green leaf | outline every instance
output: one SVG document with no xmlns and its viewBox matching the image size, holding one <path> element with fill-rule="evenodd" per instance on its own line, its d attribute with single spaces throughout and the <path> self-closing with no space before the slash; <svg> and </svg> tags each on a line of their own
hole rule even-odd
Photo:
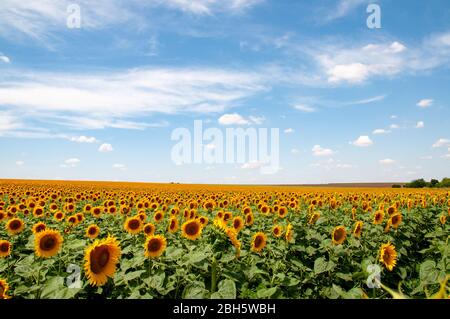
<svg viewBox="0 0 450 319">
<path fill-rule="evenodd" d="M 225 279 L 221 281 L 220 281 L 218 285 L 218 291 L 211 294 L 211 299 L 236 299 L 236 287 L 235 282 L 229 279 Z"/>
<path fill-rule="evenodd" d="M 314 272 L 316 275 L 332 270 L 335 266 L 335 264 L 331 261 L 325 261 L 327 260 L 323 257 L 320 257 L 316 259 L 314 263 Z"/>
<path fill-rule="evenodd" d="M 191 283 L 186 286 L 183 292 L 182 297 L 184 299 L 203 299 L 207 297 L 208 292 L 205 288 L 205 284 L 202 282 L 197 281 Z"/>
<path fill-rule="evenodd" d="M 136 271 L 125 274 L 124 279 L 128 282 L 133 280 L 139 277 L 144 273 L 145 273 L 145 270 L 138 270 L 140 271 Z"/>
<path fill-rule="evenodd" d="M 427 283 L 437 283 L 440 276 L 440 270 L 436 268 L 436 263 L 431 260 L 427 260 L 421 264 L 420 267 L 419 275 L 422 282 Z"/>
<path fill-rule="evenodd" d="M 277 291 L 277 288 L 275 287 L 271 287 L 273 288 L 267 288 L 259 289 L 257 292 L 258 299 L 259 298 L 269 298 L 273 296 Z"/>
</svg>

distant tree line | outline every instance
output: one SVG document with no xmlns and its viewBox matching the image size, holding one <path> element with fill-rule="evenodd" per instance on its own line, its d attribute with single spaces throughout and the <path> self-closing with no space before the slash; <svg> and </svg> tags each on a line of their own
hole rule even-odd
<svg viewBox="0 0 450 319">
<path fill-rule="evenodd" d="M 450 188 L 450 178 L 444 178 L 440 181 L 436 179 L 431 179 L 429 183 L 426 181 L 422 178 L 423 179 L 418 179 L 414 180 L 407 184 L 403 185 L 404 188 Z M 392 186 L 394 188 L 400 188 L 403 186 L 397 184 Z"/>
</svg>

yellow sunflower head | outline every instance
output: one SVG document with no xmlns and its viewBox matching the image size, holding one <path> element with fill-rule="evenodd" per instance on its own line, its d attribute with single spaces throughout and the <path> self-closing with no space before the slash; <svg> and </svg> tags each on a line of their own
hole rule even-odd
<svg viewBox="0 0 450 319">
<path fill-rule="evenodd" d="M 384 212 L 380 210 L 378 211 L 376 211 L 374 215 L 373 224 L 377 224 L 377 225 L 382 223 L 384 218 Z"/>
<path fill-rule="evenodd" d="M 311 216 L 308 222 L 311 225 L 315 224 L 320 217 L 322 215 L 318 212 L 314 212 Z"/>
<path fill-rule="evenodd" d="M 135 235 L 140 233 L 142 229 L 142 222 L 140 218 L 138 217 L 130 217 L 128 218 L 127 218 L 124 224 L 124 229 L 130 234 Z"/>
<path fill-rule="evenodd" d="M 395 246 L 390 243 L 386 243 L 388 244 L 383 244 L 380 249 L 380 256 L 379 261 L 384 264 L 386 268 L 391 272 L 396 265 L 397 261 L 397 253 L 395 247 Z"/>
<path fill-rule="evenodd" d="M 169 219 L 169 221 L 168 228 L 169 232 L 174 233 L 178 230 L 179 226 L 178 221 L 178 219 L 173 217 Z"/>
<path fill-rule="evenodd" d="M 201 223 L 203 228 L 207 225 L 209 221 L 208 217 L 204 216 L 200 216 L 198 219 L 200 223 Z"/>
<path fill-rule="evenodd" d="M 6 257 L 10 256 L 11 252 L 11 248 L 12 246 L 10 242 L 6 240 L 0 240 L 0 257 Z"/>
<path fill-rule="evenodd" d="M 285 207 L 279 207 L 278 212 L 278 216 L 281 218 L 287 217 L 286 216 L 288 213 L 288 209 Z"/>
<path fill-rule="evenodd" d="M 48 229 L 35 234 L 35 239 L 34 244 L 35 248 L 35 252 L 38 257 L 48 258 L 58 254 L 62 246 L 63 241 L 63 237 L 61 235 L 58 231 Z"/>
<path fill-rule="evenodd" d="M 337 245 L 342 244 L 345 240 L 347 235 L 345 227 L 341 226 L 336 226 L 338 227 L 335 227 L 332 233 L 332 240 L 333 244 Z"/>
<path fill-rule="evenodd" d="M 244 225 L 244 221 L 242 217 L 238 216 L 234 218 L 233 217 L 232 224 L 233 228 L 238 232 L 243 229 Z"/>
<path fill-rule="evenodd" d="M 0 279 L 0 299 L 7 299 L 11 298 L 7 295 L 9 288 L 9 286 L 5 279 Z"/>
<path fill-rule="evenodd" d="M 143 228 L 143 232 L 144 232 L 146 236 L 151 236 L 153 235 L 155 231 L 155 227 L 154 224 L 150 223 L 146 223 L 148 224 L 145 224 Z"/>
<path fill-rule="evenodd" d="M 162 221 L 164 217 L 164 215 L 163 211 L 157 211 L 154 215 L 154 221 L 158 223 Z"/>
<path fill-rule="evenodd" d="M 58 212 L 55 212 L 53 216 L 56 221 L 60 222 L 60 221 L 64 220 L 65 216 L 66 215 L 62 212 L 60 211 L 56 211 Z"/>
<path fill-rule="evenodd" d="M 97 240 L 86 249 L 85 254 L 85 262 L 84 267 L 89 283 L 93 286 L 102 286 L 107 282 L 108 278 L 112 278 L 116 271 L 116 266 L 120 259 L 121 251 L 118 241 L 113 237 L 109 237 L 101 240 Z"/>
<path fill-rule="evenodd" d="M 251 246 L 252 251 L 258 252 L 258 253 L 262 251 L 266 245 L 267 241 L 267 239 L 266 235 L 262 232 L 257 232 L 253 237 L 252 239 Z"/>
<path fill-rule="evenodd" d="M 272 233 L 274 237 L 278 238 L 282 236 L 282 226 L 280 225 L 275 225 L 272 229 Z"/>
<path fill-rule="evenodd" d="M 17 218 L 12 218 L 7 222 L 6 227 L 7 232 L 11 235 L 15 235 L 19 234 L 23 231 L 24 227 L 25 226 L 23 221 L 21 219 Z"/>
<path fill-rule="evenodd" d="M 353 235 L 357 238 L 359 238 L 360 237 L 362 233 L 363 223 L 362 221 L 358 221 L 358 223 L 357 221 L 354 227 Z"/>
<path fill-rule="evenodd" d="M 160 235 L 155 235 L 157 236 L 148 236 L 144 246 L 144 255 L 148 258 L 156 258 L 161 256 L 165 250 L 167 246 L 166 238 Z"/>
<path fill-rule="evenodd" d="M 390 218 L 390 224 L 396 229 L 398 228 L 402 221 L 402 214 L 400 213 L 394 213 Z"/>
<path fill-rule="evenodd" d="M 289 242 L 293 241 L 294 237 L 294 232 L 293 227 L 291 223 L 289 223 L 286 229 L 285 238 L 287 242 Z"/>
<path fill-rule="evenodd" d="M 86 237 L 93 239 L 97 238 L 100 233 L 100 227 L 95 224 L 91 224 L 93 225 L 88 226 L 86 230 Z"/>
<path fill-rule="evenodd" d="M 202 228 L 202 227 L 201 223 L 197 220 L 190 220 L 182 224 L 182 235 L 187 238 L 191 240 L 195 240 L 201 236 Z"/>
<path fill-rule="evenodd" d="M 34 234 L 35 234 L 45 230 L 46 229 L 46 225 L 42 222 L 37 222 L 39 223 L 34 224 L 32 228 L 33 235 Z"/>
<path fill-rule="evenodd" d="M 441 215 L 439 219 L 441 224 L 441 225 L 445 225 L 447 218 L 447 216 L 443 215 Z"/>
<path fill-rule="evenodd" d="M 249 214 L 245 215 L 245 223 L 247 226 L 251 226 L 254 222 L 254 217 L 252 213 L 247 213 Z"/>
</svg>

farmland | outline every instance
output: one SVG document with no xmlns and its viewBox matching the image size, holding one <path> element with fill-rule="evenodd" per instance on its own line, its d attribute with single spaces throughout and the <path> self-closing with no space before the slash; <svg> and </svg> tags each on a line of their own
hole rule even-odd
<svg viewBox="0 0 450 319">
<path fill-rule="evenodd" d="M 0 184 L 0 298 L 110 298 L 114 299 L 137 298 L 234 298 L 248 299 L 279 298 L 299 299 L 338 298 L 449 298 L 448 276 L 450 272 L 449 245 L 450 194 L 448 190 L 368 188 L 202 185 L 3 180 Z"/>
</svg>

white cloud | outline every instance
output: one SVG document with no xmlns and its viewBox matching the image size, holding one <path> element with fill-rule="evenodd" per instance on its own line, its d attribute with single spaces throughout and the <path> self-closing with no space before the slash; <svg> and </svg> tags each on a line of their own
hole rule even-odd
<svg viewBox="0 0 450 319">
<path fill-rule="evenodd" d="M 18 116 L 14 115 L 10 112 L 6 112 L 0 111 L 0 135 L 3 133 L 24 127 Z"/>
<path fill-rule="evenodd" d="M 291 154 L 294 154 L 295 155 L 300 153 L 300 150 L 299 150 L 295 148 L 294 148 L 292 149 L 291 150 Z"/>
<path fill-rule="evenodd" d="M 432 148 L 438 148 L 446 146 L 450 144 L 450 140 L 449 139 L 441 138 L 439 140 L 435 142 L 432 146 Z"/>
<path fill-rule="evenodd" d="M 294 132 L 294 129 L 290 128 L 288 128 L 284 130 L 284 133 L 289 134 Z"/>
<path fill-rule="evenodd" d="M 341 18 L 347 15 L 358 7 L 367 2 L 364 0 L 339 0 L 336 6 L 333 7 L 329 9 L 327 9 L 328 12 L 322 17 L 320 18 L 325 20 L 325 22 L 333 21 L 333 20 Z"/>
<path fill-rule="evenodd" d="M 381 95 L 377 96 L 365 99 L 360 100 L 347 103 L 345 104 L 348 105 L 362 105 L 367 104 L 384 100 L 386 97 L 386 95 Z"/>
<path fill-rule="evenodd" d="M 360 147 L 367 147 L 373 145 L 373 141 L 368 137 L 370 136 L 360 136 L 358 139 L 353 142 L 353 145 Z"/>
<path fill-rule="evenodd" d="M 400 128 L 399 125 L 395 124 L 391 124 L 390 127 L 392 129 L 399 129 Z"/>
<path fill-rule="evenodd" d="M 113 168 L 124 171 L 124 170 L 128 169 L 126 167 L 126 165 L 117 163 L 113 165 Z"/>
<path fill-rule="evenodd" d="M 396 119 L 399 117 L 396 115 L 392 115 L 391 114 L 390 119 Z"/>
<path fill-rule="evenodd" d="M 424 99 L 420 100 L 417 104 L 417 106 L 418 106 L 422 108 L 427 108 L 431 106 L 432 106 L 432 105 L 434 101 L 433 99 Z"/>
<path fill-rule="evenodd" d="M 233 114 L 225 114 L 221 116 L 218 120 L 218 122 L 222 125 L 246 125 L 250 123 L 249 121 L 240 115 L 236 113 L 231 113 Z"/>
<path fill-rule="evenodd" d="M 70 141 L 80 143 L 95 143 L 99 141 L 94 137 L 80 136 L 76 136 L 78 137 L 72 137 L 71 136 Z"/>
<path fill-rule="evenodd" d="M 307 113 L 311 113 L 316 111 L 317 110 L 313 107 L 303 104 L 297 104 L 293 106 L 294 109 Z"/>
<path fill-rule="evenodd" d="M 76 167 L 80 162 L 81 161 L 77 158 L 72 158 L 65 160 L 64 164 L 61 164 L 60 167 L 65 167 L 63 168 L 72 167 Z"/>
<path fill-rule="evenodd" d="M 112 152 L 114 150 L 111 144 L 105 143 L 101 145 L 98 150 L 100 152 L 104 152 L 102 153 L 108 152 Z"/>
<path fill-rule="evenodd" d="M 2 54 L 0 54 L 0 61 L 6 63 L 10 63 L 10 58 Z"/>
<path fill-rule="evenodd" d="M 228 1 L 218 0 L 165 0 L 160 3 L 170 7 L 178 9 L 192 14 L 201 15 L 210 15 L 216 12 L 227 12 L 236 13 L 251 7 L 262 2 L 262 0 L 232 0 Z"/>
<path fill-rule="evenodd" d="M 330 156 L 334 154 L 334 151 L 330 149 L 323 148 L 319 145 L 315 145 L 312 149 L 313 155 L 316 156 L 323 157 Z"/>
<path fill-rule="evenodd" d="M 419 158 L 422 160 L 431 160 L 434 158 L 431 156 L 423 156 Z"/>
<path fill-rule="evenodd" d="M 395 161 L 391 159 L 387 158 L 389 159 L 384 159 L 379 161 L 380 164 L 385 165 L 391 165 L 395 163 Z"/>
<path fill-rule="evenodd" d="M 264 163 L 260 162 L 256 161 L 258 162 L 250 162 L 244 163 L 241 167 L 241 169 L 256 169 L 262 167 Z"/>
<path fill-rule="evenodd" d="M 391 132 L 391 131 L 383 129 L 376 129 L 371 133 L 374 135 L 378 135 L 387 134 Z"/>
<path fill-rule="evenodd" d="M 15 164 L 18 166 L 22 166 L 26 163 L 24 161 L 20 160 L 18 162 L 17 160 Z"/>
<path fill-rule="evenodd" d="M 367 65 L 360 63 L 353 63 L 351 64 L 339 64 L 332 67 L 327 71 L 328 77 L 328 81 L 332 83 L 343 81 L 346 81 L 352 83 L 358 83 L 362 82 L 367 79 L 368 75 L 370 74 Z"/>
<path fill-rule="evenodd" d="M 423 121 L 418 121 L 415 127 L 415 128 L 420 129 L 425 127 L 425 125 Z"/>
</svg>

